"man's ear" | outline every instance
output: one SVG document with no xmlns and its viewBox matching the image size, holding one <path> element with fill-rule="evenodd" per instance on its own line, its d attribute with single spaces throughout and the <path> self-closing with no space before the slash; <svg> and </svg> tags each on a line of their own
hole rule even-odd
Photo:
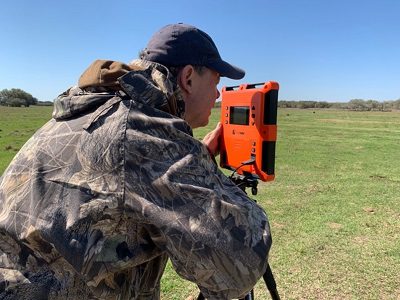
<svg viewBox="0 0 400 300">
<path fill-rule="evenodd" d="M 178 77 L 178 83 L 182 91 L 188 94 L 190 94 L 192 93 L 193 85 L 193 78 L 195 70 L 194 69 L 192 65 L 187 65 L 182 68 Z"/>
</svg>

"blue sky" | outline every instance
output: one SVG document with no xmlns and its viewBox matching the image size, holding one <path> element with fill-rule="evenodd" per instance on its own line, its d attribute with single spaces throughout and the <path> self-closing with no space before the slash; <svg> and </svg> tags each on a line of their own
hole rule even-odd
<svg viewBox="0 0 400 300">
<path fill-rule="evenodd" d="M 245 1 L 229 0 L 175 1 L 71 0 L 67 1 L 21 0 L 2 0 L 0 18 L 0 89 L 21 88 L 40 100 L 52 100 L 59 94 L 76 83 L 80 75 L 93 60 L 100 58 L 128 62 L 137 57 L 139 51 L 144 48 L 153 33 L 166 24 L 182 22 L 197 26 L 211 35 L 224 59 L 246 70 L 246 77 L 239 81 L 223 79 L 220 86 L 276 80 L 280 83 L 280 100 L 348 101 L 355 98 L 380 100 L 379 101 L 400 99 L 400 0 L 337 0 L 333 1 L 321 0 L 251 0 Z"/>
</svg>

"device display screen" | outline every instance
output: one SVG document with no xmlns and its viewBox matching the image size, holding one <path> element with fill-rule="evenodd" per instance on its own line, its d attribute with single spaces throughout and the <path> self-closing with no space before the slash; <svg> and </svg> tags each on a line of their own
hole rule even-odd
<svg viewBox="0 0 400 300">
<path fill-rule="evenodd" d="M 230 121 L 229 119 L 230 124 L 243 125 L 249 125 L 249 116 L 250 108 L 247 106 L 231 106 L 230 109 Z"/>
</svg>

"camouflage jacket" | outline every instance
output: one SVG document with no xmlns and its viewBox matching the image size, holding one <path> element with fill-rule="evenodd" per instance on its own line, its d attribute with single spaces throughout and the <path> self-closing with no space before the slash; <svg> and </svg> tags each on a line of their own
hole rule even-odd
<svg viewBox="0 0 400 300">
<path fill-rule="evenodd" d="M 159 299 L 159 283 L 168 257 L 178 275 L 197 284 L 207 299 L 232 299 L 250 290 L 265 271 L 271 240 L 267 216 L 262 209 L 220 172 L 204 145 L 193 137 L 190 126 L 180 117 L 184 111 L 179 109 L 181 101 L 179 90 L 166 69 L 159 65 L 138 60 L 117 80 L 120 87 L 111 92 L 101 89 L 101 85 L 93 89 L 72 88 L 56 99 L 53 118 L 46 124 L 25 144 L 4 173 L 0 181 L 0 299 Z"/>
</svg>

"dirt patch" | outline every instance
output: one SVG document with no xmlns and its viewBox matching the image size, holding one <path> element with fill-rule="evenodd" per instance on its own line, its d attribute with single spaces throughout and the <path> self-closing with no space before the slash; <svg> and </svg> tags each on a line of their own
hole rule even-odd
<svg viewBox="0 0 400 300">
<path fill-rule="evenodd" d="M 286 227 L 286 225 L 284 224 L 278 223 L 276 222 L 272 222 L 272 225 L 273 227 L 281 229 Z"/>
<path fill-rule="evenodd" d="M 364 244 L 368 242 L 369 242 L 369 238 L 366 236 L 356 236 L 355 238 L 354 236 L 353 242 L 357 244 Z"/>
<path fill-rule="evenodd" d="M 328 224 L 327 222 L 327 225 L 329 228 L 337 230 L 337 229 L 341 229 L 343 226 L 342 224 L 333 222 L 329 222 Z"/>
<path fill-rule="evenodd" d="M 371 207 L 365 207 L 364 206 L 363 211 L 368 213 L 373 214 L 375 213 L 375 209 Z"/>
</svg>

